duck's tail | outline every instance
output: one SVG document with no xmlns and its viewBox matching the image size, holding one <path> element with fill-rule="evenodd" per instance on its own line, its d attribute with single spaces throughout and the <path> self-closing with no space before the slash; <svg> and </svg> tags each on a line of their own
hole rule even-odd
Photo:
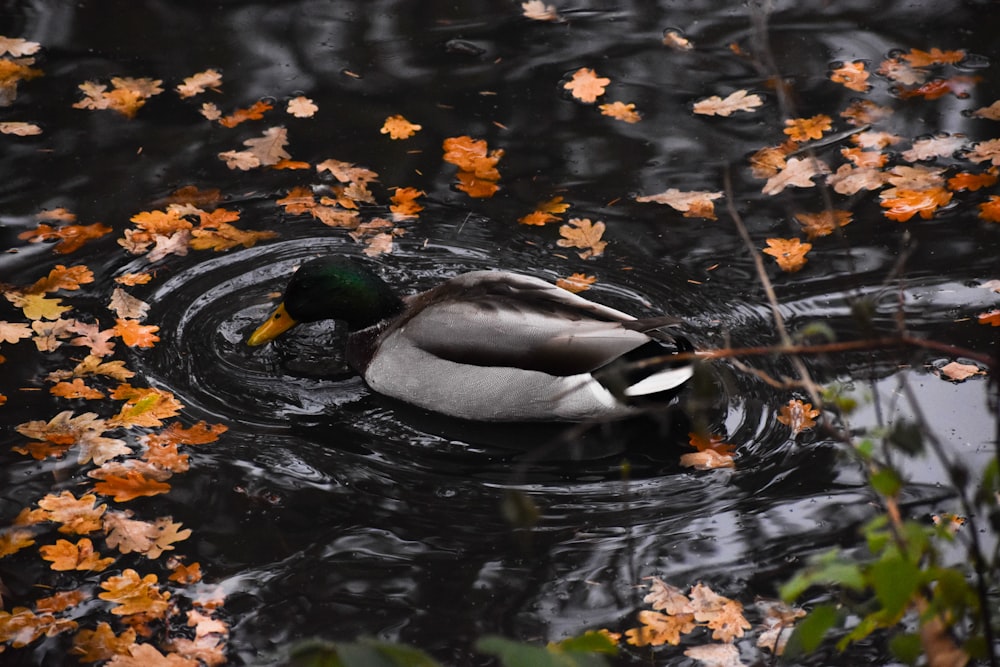
<svg viewBox="0 0 1000 667">
<path fill-rule="evenodd" d="M 693 346 L 684 336 L 672 335 L 659 331 L 649 332 L 653 339 L 594 372 L 593 376 L 619 400 L 626 403 L 634 402 L 638 399 L 648 399 L 658 401 L 667 401 L 677 394 L 693 373 L 693 365 L 690 359 L 677 360 L 673 359 L 678 353 L 695 351 Z"/>
</svg>

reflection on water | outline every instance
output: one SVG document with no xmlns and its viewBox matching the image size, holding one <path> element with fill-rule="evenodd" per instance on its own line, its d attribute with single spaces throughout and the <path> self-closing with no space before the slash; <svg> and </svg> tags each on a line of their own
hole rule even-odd
<svg viewBox="0 0 1000 667">
<path fill-rule="evenodd" d="M 766 199 L 743 168 L 745 155 L 782 136 L 774 100 L 753 119 L 705 120 L 688 112 L 692 99 L 748 86 L 770 96 L 765 77 L 727 47 L 753 34 L 746 6 L 671 2 L 564 7 L 567 24 L 537 25 L 520 17 L 515 3 L 296 2 L 226 4 L 211 12 L 191 4 L 130 3 L 113 20 L 95 7 L 41 1 L 8 11 L 17 25 L 5 31 L 44 43 L 47 76 L 25 89 L 15 110 L 36 113 L 47 132 L 41 139 L 12 142 L 0 169 L 0 239 L 20 252 L 0 257 L 4 281 L 26 285 L 63 259 L 16 239 L 39 209 L 65 205 L 87 221 L 103 220 L 117 232 L 71 256 L 94 269 L 98 281 L 81 293 L 94 318 L 104 318 L 110 277 L 149 267 L 114 244 L 131 216 L 183 184 L 220 188 L 250 227 L 278 231 L 280 239 L 248 250 L 169 257 L 153 266 L 157 279 L 132 291 L 153 306 L 146 320 L 160 326 L 160 345 L 125 352 L 140 381 L 174 392 L 185 406 L 184 419 L 225 423 L 230 429 L 219 442 L 191 452 L 192 467 L 148 506 L 195 531 L 177 551 L 202 564 L 207 582 L 226 589 L 232 663 L 255 664 L 294 638 L 375 636 L 418 644 L 448 664 L 479 664 L 468 647 L 484 633 L 552 640 L 600 627 L 630 628 L 644 592 L 635 586 L 653 574 L 681 586 L 701 581 L 745 603 L 767 595 L 813 552 L 857 543 L 856 528 L 874 512 L 859 475 L 819 433 L 792 440 L 775 415 L 791 395 L 724 361 L 712 365 L 717 397 L 707 410 L 712 429 L 739 447 L 735 471 L 698 472 L 679 467 L 690 424 L 678 410 L 626 423 L 589 426 L 479 427 L 435 416 L 372 394 L 343 363 L 337 327 L 319 322 L 264 348 L 246 348 L 245 335 L 262 319 L 297 264 L 320 253 L 361 251 L 342 231 L 280 212 L 273 200 L 317 178 L 290 171 L 245 174 L 228 171 L 215 157 L 261 129 L 225 134 L 176 101 L 153 100 L 133 121 L 71 109 L 67 99 L 81 81 L 127 74 L 176 81 L 211 66 L 224 71 L 226 108 L 305 91 L 322 111 L 310 123 L 286 117 L 295 158 L 313 163 L 332 157 L 376 169 L 383 185 L 425 189 L 428 208 L 398 240 L 395 253 L 372 260 L 389 283 L 410 294 L 465 271 L 496 267 L 554 279 L 581 271 L 599 278 L 587 297 L 640 316 L 667 313 L 683 317 L 699 347 L 758 345 L 777 340 L 751 262 L 727 219 L 692 221 L 632 200 L 666 188 L 719 190 L 721 162 L 736 164 L 736 197 L 755 239 L 791 232 L 791 205 L 816 193 Z M 864 335 L 850 315 L 851 299 L 872 298 L 877 328 L 891 332 L 901 311 L 911 332 L 982 350 L 992 334 L 954 322 L 996 302 L 977 282 L 996 277 L 997 230 L 958 216 L 909 223 L 909 246 L 870 200 L 860 200 L 844 237 L 816 248 L 806 271 L 772 276 L 791 330 L 822 320 L 842 339 Z M 976 2 L 942 12 L 936 3 L 777 3 L 768 25 L 772 49 L 807 116 L 840 105 L 825 76 L 836 59 L 878 59 L 894 47 L 962 47 L 995 60 L 995 31 L 978 28 Z M 873 385 L 888 405 L 901 376 L 910 381 L 948 440 L 972 467 L 986 460 L 985 382 L 950 385 L 924 372 L 927 356 L 863 353 L 807 362 L 820 380 L 852 382 L 859 396 Z M 504 147 L 500 196 L 486 203 L 452 190 L 453 171 L 440 160 L 440 139 L 465 133 Z M 21 440 L 6 438 L 0 452 L 0 512 L 8 520 L 29 500 L 84 479 L 70 461 L 33 462 L 8 451 Z M 608 253 L 586 262 L 556 246 L 557 231 L 517 226 L 516 219 L 558 193 L 573 204 L 571 214 L 607 221 Z M 644 122 L 626 126 L 563 98 L 559 81 L 580 66 L 594 66 L 614 81 L 614 94 L 642 109 Z M 5 349 L 3 426 L 51 417 L 56 411 L 46 393 L 19 391 L 52 369 Z M 892 129 L 908 138 L 944 130 L 980 136 L 985 130 L 945 98 L 924 117 L 904 109 Z M 918 460 L 906 508 L 914 517 L 949 508 L 940 469 Z M 514 530 L 499 509 L 512 489 L 525 494 L 542 512 L 537 526 Z M 66 647 L 56 638 L 10 654 L 11 664 L 62 664 Z M 406 147 L 378 135 L 382 118 L 401 112 L 425 127 Z M 35 573 L 0 563 L 12 604 L 32 601 Z M 659 41 L 668 26 L 678 26 L 700 46 L 692 52 L 670 53 Z M 774 377 L 793 374 L 786 360 L 754 361 Z M 911 250 L 902 283 L 888 278 L 905 245 Z M 853 426 L 874 427 L 879 416 L 865 403 Z M 623 662 L 648 664 L 638 651 Z M 452 39 L 476 48 L 447 48 Z"/>
</svg>

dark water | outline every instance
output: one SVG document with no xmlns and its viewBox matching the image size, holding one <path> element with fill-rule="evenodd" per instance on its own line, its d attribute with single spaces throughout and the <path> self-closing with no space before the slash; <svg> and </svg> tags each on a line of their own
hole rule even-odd
<svg viewBox="0 0 1000 667">
<path fill-rule="evenodd" d="M 681 417 L 583 429 L 474 427 L 436 418 L 372 394 L 341 363 L 333 325 L 311 325 L 277 345 L 250 351 L 243 342 L 297 262 L 323 252 L 361 253 L 358 242 L 305 216 L 288 216 L 274 203 L 292 187 L 320 183 L 315 171 L 230 171 L 216 156 L 275 124 L 288 127 L 292 158 L 313 164 L 332 157 L 376 170 L 380 205 L 395 185 L 426 190 L 427 208 L 376 264 L 392 283 L 411 293 L 466 270 L 501 267 L 552 279 L 583 271 L 599 278 L 588 297 L 639 315 L 668 312 L 687 319 L 698 346 L 751 345 L 777 340 L 752 263 L 722 205 L 716 221 L 683 218 L 671 209 L 632 200 L 668 188 L 719 191 L 730 164 L 735 200 L 755 241 L 800 233 L 791 213 L 824 206 L 816 188 L 766 198 L 745 165 L 748 153 L 784 140 L 781 106 L 760 66 L 727 47 L 770 54 L 789 84 L 798 117 L 837 111 L 858 95 L 826 80 L 832 62 L 865 59 L 871 70 L 894 49 L 966 49 L 970 72 L 983 77 L 970 98 L 900 103 L 883 79 L 869 98 L 898 109 L 884 127 L 910 140 L 942 132 L 966 134 L 969 144 L 997 136 L 997 123 L 961 114 L 1000 98 L 996 67 L 999 20 L 995 3 L 882 2 L 780 3 L 768 14 L 754 4 L 699 2 L 602 2 L 562 7 L 566 23 L 528 22 L 515 2 L 314 2 L 269 3 L 5 3 L 0 10 L 0 35 L 38 40 L 44 77 L 24 84 L 0 119 L 37 121 L 45 131 L 38 137 L 0 139 L 0 243 L 17 251 L 0 256 L 0 281 L 28 285 L 59 263 L 84 263 L 97 281 L 63 298 L 79 317 L 114 324 L 106 307 L 115 274 L 153 269 L 155 280 L 128 292 L 152 304 L 146 323 L 159 325 L 161 342 L 150 350 L 117 348 L 136 375 L 131 384 L 171 390 L 185 406 L 181 419 L 228 425 L 219 442 L 190 450 L 192 469 L 171 479 L 171 493 L 126 504 L 144 519 L 170 515 L 194 532 L 175 552 L 202 564 L 206 584 L 224 588 L 231 664 L 254 664 L 295 638 L 372 636 L 419 645 L 447 664 L 486 664 L 469 646 L 483 634 L 552 641 L 602 626 L 619 631 L 635 625 L 642 577 L 657 576 L 683 587 L 700 581 L 745 604 L 769 596 L 810 554 L 857 542 L 856 529 L 874 511 L 859 472 L 815 433 L 793 440 L 775 416 L 791 395 L 719 361 L 712 368 L 719 395 L 708 412 L 714 430 L 739 446 L 735 471 L 695 472 L 678 466 L 687 431 Z M 997 295 L 978 286 L 999 276 L 1000 226 L 978 220 L 971 204 L 903 224 L 885 220 L 872 193 L 835 200 L 855 213 L 843 236 L 817 240 L 802 272 L 784 275 L 766 262 L 791 329 L 821 319 L 843 337 L 858 337 L 848 301 L 861 295 L 875 298 L 877 328 L 890 333 L 901 301 L 912 334 L 984 351 L 996 334 L 965 319 L 997 305 Z M 809 362 L 819 380 L 854 382 L 859 395 L 875 387 L 890 419 L 912 414 L 895 396 L 902 378 L 911 383 L 940 437 L 974 469 L 989 458 L 994 417 L 986 412 L 986 382 L 946 383 L 926 370 L 943 355 L 875 352 Z M 24 341 L 3 346 L 0 464 L 0 517 L 6 522 L 45 494 L 90 482 L 74 460 L 37 462 L 9 450 L 25 441 L 12 427 L 66 410 L 115 413 L 117 405 L 49 399 L 44 374 L 73 365 L 80 348 L 41 354 Z M 241 210 L 240 228 L 276 230 L 280 237 L 247 250 L 170 255 L 152 266 L 116 245 L 131 217 L 188 184 L 221 189 L 226 207 Z M 501 192 L 491 200 L 473 200 L 453 188 L 454 167 L 441 162 L 441 140 L 466 133 L 503 150 Z M 557 225 L 529 229 L 515 220 L 557 193 L 573 204 L 569 215 L 606 221 L 607 253 L 587 262 L 556 246 Z M 39 210 L 61 206 L 116 230 L 67 257 L 18 239 Z M 79 83 L 115 76 L 155 77 L 167 88 L 129 121 L 113 112 L 73 109 Z M 50 572 L 31 547 L 0 562 L 6 608 L 31 605 L 39 584 L 63 589 L 98 580 Z M 568 98 L 560 84 L 584 65 L 613 80 L 606 99 L 635 103 L 644 120 L 629 126 Z M 907 511 L 916 517 L 953 509 L 939 465 L 923 458 L 911 464 Z M 692 115 L 692 101 L 744 88 L 761 93 L 767 104 L 755 114 L 722 119 Z M 277 101 L 267 119 L 226 130 L 199 117 L 196 105 L 208 98 L 227 112 L 263 97 Z M 0 654 L 3 664 L 72 663 L 64 635 Z M 223 92 L 181 102 L 170 88 L 207 67 L 223 72 Z M 499 509 L 510 490 L 523 491 L 542 511 L 535 528 L 513 529 Z M 424 127 L 411 141 L 391 142 L 377 131 L 386 116 L 398 113 Z M 320 106 L 316 118 L 298 119 L 280 113 L 287 98 L 302 93 Z M 849 658 L 821 655 L 815 664 L 886 663 L 876 645 Z M 680 28 L 698 48 L 674 52 L 660 44 L 666 28 Z M 93 603 L 66 615 L 88 628 L 111 616 Z M 907 232 L 911 251 L 899 280 L 890 279 Z M 859 428 L 878 423 L 870 401 L 852 421 Z M 123 556 L 115 566 L 157 571 L 158 564 Z M 792 373 L 785 361 L 756 362 L 774 375 Z M 766 656 L 745 639 L 739 645 L 747 662 Z M 0 319 L 22 321 L 20 311 L 2 302 Z M 645 650 L 623 656 L 623 664 L 649 664 Z"/>
</svg>

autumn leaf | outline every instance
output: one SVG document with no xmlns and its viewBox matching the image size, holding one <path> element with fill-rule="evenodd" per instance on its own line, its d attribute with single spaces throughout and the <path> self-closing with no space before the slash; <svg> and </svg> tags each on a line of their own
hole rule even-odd
<svg viewBox="0 0 1000 667">
<path fill-rule="evenodd" d="M 903 141 L 902 137 L 887 132 L 870 130 L 852 135 L 851 140 L 860 147 L 867 149 L 881 149 L 891 145 L 894 145 Z"/>
<path fill-rule="evenodd" d="M 278 237 L 277 233 L 269 230 L 259 231 L 247 231 L 241 230 L 227 223 L 216 223 L 211 229 L 205 228 L 193 229 L 192 234 L 193 238 L 189 242 L 191 247 L 197 250 L 211 249 L 217 251 L 228 250 L 237 246 L 248 248 L 253 247 L 258 241 Z"/>
<path fill-rule="evenodd" d="M 649 593 L 644 597 L 643 601 L 651 605 L 654 610 L 662 611 L 669 615 L 691 614 L 694 610 L 689 599 L 681 589 L 671 585 L 656 577 L 651 577 L 652 582 Z"/>
<path fill-rule="evenodd" d="M 242 171 L 247 171 L 261 166 L 260 158 L 248 151 L 225 151 L 218 154 L 219 158 L 224 161 L 229 169 L 238 169 Z"/>
<path fill-rule="evenodd" d="M 671 188 L 663 192 L 652 195 L 635 197 L 637 202 L 653 202 L 668 205 L 675 209 L 684 213 L 684 217 L 699 217 L 712 220 L 716 219 L 713 201 L 722 197 L 723 192 L 699 191 L 682 191 Z"/>
<path fill-rule="evenodd" d="M 44 612 L 57 613 L 76 606 L 81 602 L 91 597 L 87 592 L 77 589 L 78 590 L 62 591 L 58 592 L 50 596 L 36 600 L 34 605 L 37 612 Z"/>
<path fill-rule="evenodd" d="M 47 422 L 43 420 L 26 422 L 16 426 L 17 432 L 29 438 L 61 444 L 71 445 L 75 443 L 83 433 L 89 431 L 102 432 L 107 429 L 105 420 L 97 418 L 97 414 L 88 412 L 74 417 L 72 411 L 61 412 Z"/>
<path fill-rule="evenodd" d="M 73 108 L 83 109 L 100 110 L 106 109 L 116 111 L 127 118 L 132 119 L 149 98 L 163 92 L 161 87 L 162 81 L 148 78 L 111 77 L 112 90 L 107 90 L 107 86 L 89 81 L 78 86 L 84 94 L 84 98 L 73 104 Z"/>
<path fill-rule="evenodd" d="M 457 166 L 460 171 L 470 172 L 480 179 L 491 181 L 496 181 L 500 179 L 500 175 L 496 168 L 498 162 L 505 152 L 501 149 L 489 151 L 486 140 L 475 140 L 464 134 L 463 136 L 446 138 L 443 142 L 444 160 Z"/>
<path fill-rule="evenodd" d="M 124 360 L 116 360 L 104 362 L 100 356 L 92 354 L 86 357 L 71 371 L 63 370 L 51 372 L 47 378 L 50 381 L 58 381 L 75 377 L 86 377 L 92 375 L 103 375 L 121 381 L 134 377 L 134 372 L 126 368 Z"/>
<path fill-rule="evenodd" d="M 51 569 L 58 571 L 80 570 L 85 571 L 104 571 L 115 559 L 111 557 L 100 559 L 100 554 L 94 551 L 93 544 L 89 538 L 82 538 L 75 544 L 63 539 L 58 540 L 55 545 L 43 545 L 39 550 L 43 559 L 52 562 Z"/>
<path fill-rule="evenodd" d="M 744 631 L 752 627 L 743 616 L 743 606 L 739 602 L 724 597 L 717 594 L 708 587 L 700 583 L 692 587 L 690 594 L 691 603 L 694 610 L 694 619 L 700 622 L 706 622 L 709 628 L 713 630 L 712 638 L 724 642 L 730 642 L 744 635 Z"/>
<path fill-rule="evenodd" d="M 172 572 L 167 579 L 182 584 L 190 584 L 199 582 L 203 579 L 199 562 L 194 563 L 187 565 L 177 559 L 172 557 L 175 562 L 173 565 L 168 564 L 171 568 Z"/>
<path fill-rule="evenodd" d="M 786 161 L 788 153 L 792 150 L 795 144 L 791 142 L 786 142 L 786 144 L 779 146 L 771 146 L 760 149 L 750 156 L 749 160 L 753 176 L 757 178 L 770 178 L 786 167 Z"/>
<path fill-rule="evenodd" d="M 957 361 L 953 361 L 937 369 L 941 378 L 957 383 L 978 375 L 986 375 L 985 371 L 973 364 L 965 364 Z"/>
<path fill-rule="evenodd" d="M 697 470 L 710 470 L 724 468 L 735 468 L 735 462 L 732 456 L 712 449 L 706 449 L 706 450 L 690 453 L 683 454 L 680 458 L 679 462 L 681 466 L 686 467 L 693 468 Z"/>
<path fill-rule="evenodd" d="M 289 100 L 286 109 L 286 113 L 298 118 L 312 118 L 319 109 L 312 99 L 302 96 L 298 96 Z"/>
<path fill-rule="evenodd" d="M 849 89 L 860 92 L 866 92 L 869 88 L 868 82 L 869 74 L 865 69 L 865 62 L 859 60 L 854 62 L 845 63 L 831 72 L 830 79 L 836 83 L 840 83 Z"/>
<path fill-rule="evenodd" d="M 763 250 L 764 253 L 773 256 L 782 270 L 788 272 L 798 272 L 808 260 L 805 256 L 813 246 L 809 243 L 803 243 L 797 238 L 788 239 L 770 238 L 766 240 L 768 247 Z"/>
<path fill-rule="evenodd" d="M 986 324 L 996 327 L 1000 327 L 1000 309 L 995 309 L 978 315 L 977 316 L 977 320 L 979 324 L 988 325 Z"/>
<path fill-rule="evenodd" d="M 75 621 L 64 619 L 58 619 L 50 614 L 35 615 L 31 610 L 23 607 L 15 607 L 9 612 L 0 610 L 0 643 L 9 643 L 14 648 L 21 648 L 44 636 L 53 637 L 63 632 L 76 629 L 78 625 Z"/>
<path fill-rule="evenodd" d="M 752 112 L 763 104 L 763 100 L 759 96 L 744 89 L 732 92 L 726 97 L 712 96 L 695 102 L 692 109 L 695 114 L 727 117 L 738 111 Z"/>
<path fill-rule="evenodd" d="M 901 154 L 904 159 L 911 162 L 949 156 L 961 149 L 966 144 L 966 136 L 959 134 L 951 135 L 944 134 L 914 141 L 912 147 Z"/>
<path fill-rule="evenodd" d="M 695 629 L 696 625 L 693 614 L 685 614 L 669 615 L 654 611 L 643 610 L 638 613 L 639 622 L 643 624 L 639 627 L 626 630 L 626 642 L 631 645 L 639 647 L 646 646 L 657 646 L 665 644 L 676 645 L 680 643 L 681 635 L 689 633 Z"/>
<path fill-rule="evenodd" d="M 127 471 L 124 476 L 118 475 L 111 475 L 94 484 L 94 490 L 103 495 L 111 495 L 116 502 L 126 502 L 142 496 L 152 496 L 168 492 L 171 488 L 169 484 L 145 477 L 141 473 L 133 471 Z"/>
<path fill-rule="evenodd" d="M 115 312 L 118 318 L 126 319 L 139 320 L 143 319 L 146 315 L 149 309 L 149 304 L 129 294 L 120 288 L 116 287 L 112 293 L 111 299 L 108 305 L 109 309 Z"/>
<path fill-rule="evenodd" d="M 948 204 L 952 198 L 952 193 L 942 187 L 919 190 L 906 189 L 897 187 L 891 191 L 886 191 L 880 194 L 880 205 L 887 210 L 883 213 L 889 219 L 901 222 L 907 221 L 917 214 L 924 219 L 930 219 L 939 208 Z"/>
<path fill-rule="evenodd" d="M 263 114 L 273 109 L 272 105 L 259 99 L 251 107 L 243 109 L 238 109 L 230 115 L 222 117 L 218 119 L 219 124 L 228 128 L 232 128 L 244 122 L 252 120 L 259 120 L 263 118 Z"/>
<path fill-rule="evenodd" d="M 161 425 L 164 418 L 176 416 L 183 406 L 170 392 L 154 388 L 136 388 L 124 383 L 116 388 L 112 394 L 112 399 L 127 401 L 121 409 L 118 415 L 110 421 L 113 425 L 154 427 Z"/>
<path fill-rule="evenodd" d="M 405 117 L 399 114 L 387 117 L 383 125 L 380 130 L 380 133 L 389 135 L 390 139 L 397 140 L 409 138 L 422 129 L 422 126 L 409 122 Z"/>
<path fill-rule="evenodd" d="M 260 164 L 266 166 L 275 164 L 280 160 L 292 158 L 284 149 L 288 142 L 287 131 L 284 127 L 271 127 L 264 131 L 260 137 L 246 139 L 243 144 L 249 147 L 249 152 L 258 158 Z"/>
<path fill-rule="evenodd" d="M 994 185 L 998 179 L 997 169 L 994 167 L 986 172 L 982 173 L 959 172 L 947 180 L 947 187 L 953 191 L 974 191 Z"/>
<path fill-rule="evenodd" d="M 589 289 L 591 285 L 596 282 L 596 277 L 587 275 L 580 273 L 575 273 L 566 278 L 561 278 L 556 281 L 556 285 L 561 288 L 574 293 L 578 293 Z"/>
<path fill-rule="evenodd" d="M 583 249 L 579 254 L 582 260 L 598 256 L 603 253 L 607 243 L 601 239 L 605 230 L 605 224 L 600 221 L 592 223 L 590 219 L 573 218 L 568 221 L 568 224 L 560 226 L 559 231 L 562 238 L 556 242 L 561 247 L 570 247 Z"/>
<path fill-rule="evenodd" d="M 952 65 L 957 64 L 965 58 L 965 52 L 961 50 L 942 51 L 941 49 L 935 47 L 927 51 L 923 51 L 912 48 L 910 52 L 902 54 L 900 57 L 908 62 L 912 67 L 927 67 L 933 65 Z"/>
<path fill-rule="evenodd" d="M 378 174 L 366 168 L 357 166 L 352 163 L 331 159 L 322 161 L 316 165 L 317 172 L 320 173 L 327 171 L 337 179 L 340 183 L 366 183 L 378 181 Z"/>
<path fill-rule="evenodd" d="M 1000 100 L 998 100 L 986 107 L 982 107 L 971 112 L 971 116 L 992 120 L 1000 120 Z"/>
<path fill-rule="evenodd" d="M 41 47 L 41 43 L 26 40 L 23 38 L 12 38 L 0 36 L 0 55 L 8 54 L 16 58 L 32 55 L 38 52 Z"/>
<path fill-rule="evenodd" d="M 967 159 L 975 163 L 980 163 L 988 160 L 994 166 L 1000 166 L 1000 139 L 991 139 L 986 141 L 980 142 L 974 145 L 972 150 L 966 154 Z"/>
<path fill-rule="evenodd" d="M 109 623 L 101 621 L 95 630 L 83 629 L 75 635 L 70 653 L 79 656 L 80 662 L 95 662 L 108 660 L 117 655 L 128 655 L 131 647 L 135 645 L 136 633 L 134 629 L 126 629 L 120 636 L 116 636 Z"/>
<path fill-rule="evenodd" d="M 170 592 L 160 592 L 155 574 L 149 574 L 141 578 L 134 569 L 125 569 L 120 576 L 113 576 L 102 582 L 101 587 L 106 591 L 97 595 L 101 599 L 117 604 L 110 612 L 116 615 L 125 615 L 137 613 L 147 613 L 157 616 L 163 615 L 167 609 Z"/>
<path fill-rule="evenodd" d="M 130 286 L 140 285 L 149 283 L 152 279 L 152 275 L 148 273 L 126 273 L 114 278 L 115 282 L 123 285 Z"/>
<path fill-rule="evenodd" d="M 631 103 L 624 103 L 619 100 L 609 104 L 603 104 L 598 106 L 601 114 L 627 123 L 632 124 L 639 122 L 642 118 L 641 114 L 635 110 L 635 104 Z"/>
<path fill-rule="evenodd" d="M 47 298 L 40 294 L 22 294 L 15 292 L 5 292 L 4 296 L 16 307 L 21 308 L 25 317 L 30 320 L 46 319 L 51 320 L 58 320 L 64 312 L 71 310 L 71 306 L 62 306 L 60 299 Z"/>
<path fill-rule="evenodd" d="M 680 33 L 677 30 L 665 29 L 662 39 L 662 44 L 676 51 L 689 51 L 694 48 L 694 44 Z"/>
<path fill-rule="evenodd" d="M 9 528 L 0 530 L 0 559 L 16 553 L 22 549 L 35 544 L 33 531 L 29 529 L 19 528 Z"/>
<path fill-rule="evenodd" d="M 79 448 L 78 461 L 81 465 L 93 460 L 94 464 L 99 466 L 116 457 L 132 454 L 131 448 L 126 445 L 125 441 L 119 439 L 103 437 L 98 432 L 91 431 L 81 434 L 78 444 Z"/>
<path fill-rule="evenodd" d="M 87 534 L 102 528 L 102 518 L 107 508 L 105 504 L 97 505 L 97 497 L 92 494 L 83 495 L 78 500 L 70 491 L 63 491 L 57 495 L 49 494 L 38 501 L 38 506 L 43 512 L 44 520 L 60 523 L 59 532 L 70 534 Z"/>
<path fill-rule="evenodd" d="M 810 403 L 804 403 L 797 399 L 791 399 L 780 410 L 777 420 L 791 429 L 793 438 L 801 432 L 810 429 L 816 425 L 814 418 L 820 415 L 820 411 L 813 408 Z"/>
<path fill-rule="evenodd" d="M 105 397 L 103 393 L 87 385 L 80 378 L 76 378 L 71 382 L 59 382 L 50 388 L 50 393 L 55 396 L 70 399 L 79 399 L 92 400 L 101 399 Z"/>
<path fill-rule="evenodd" d="M 222 84 L 222 76 L 217 70 L 209 69 L 186 78 L 175 89 L 182 99 L 190 98 L 211 89 L 214 92 L 220 92 L 220 88 Z"/>
<path fill-rule="evenodd" d="M 152 523 L 129 518 L 132 512 L 110 512 L 105 516 L 104 528 L 107 534 L 107 542 L 110 547 L 118 549 L 121 554 L 140 553 L 151 559 L 156 559 L 165 551 L 174 549 L 174 543 L 187 539 L 192 534 L 190 529 L 178 530 L 182 524 L 172 522 L 170 517 L 160 517 Z"/>
<path fill-rule="evenodd" d="M 849 159 L 854 166 L 861 168 L 883 168 L 888 160 L 888 155 L 879 151 L 865 150 L 859 147 L 841 148 L 841 153 L 845 158 Z"/>
<path fill-rule="evenodd" d="M 863 168 L 857 168 L 849 164 L 845 164 L 840 166 L 836 172 L 828 176 L 826 181 L 837 193 L 845 195 L 853 195 L 863 189 L 870 190 L 875 190 L 884 186 L 888 175 L 879 169 L 867 167 Z"/>
<path fill-rule="evenodd" d="M 0 321 L 0 342 L 15 343 L 22 339 L 29 338 L 34 334 L 27 323 L 19 322 L 14 322 Z"/>
<path fill-rule="evenodd" d="M 763 622 L 765 630 L 758 637 L 756 645 L 762 648 L 766 648 L 776 655 L 782 655 L 788 640 L 792 634 L 786 630 L 792 627 L 797 619 L 806 616 L 805 610 L 789 606 L 779 601 L 758 600 L 755 606 L 763 612 Z"/>
<path fill-rule="evenodd" d="M 117 318 L 113 329 L 126 345 L 133 347 L 141 347 L 148 348 L 153 346 L 161 339 L 154 333 L 160 329 L 155 325 L 142 325 L 137 320 Z"/>
<path fill-rule="evenodd" d="M 936 79 L 914 88 L 900 88 L 897 93 L 901 99 L 909 99 L 919 97 L 928 100 L 938 99 L 950 93 L 960 99 L 968 98 L 972 90 L 979 81 L 980 77 L 960 75 L 945 79 Z"/>
<path fill-rule="evenodd" d="M 610 83 L 610 79 L 597 76 L 596 72 L 589 68 L 581 68 L 573 73 L 571 80 L 563 85 L 564 88 L 570 91 L 573 97 L 585 103 L 594 103 L 598 97 L 604 95 L 606 86 Z"/>
<path fill-rule="evenodd" d="M 53 247 L 53 252 L 60 254 L 68 254 L 76 251 L 88 240 L 99 238 L 111 232 L 113 230 L 99 222 L 89 225 L 67 225 L 55 228 L 47 224 L 39 224 L 36 229 L 20 233 L 17 237 L 35 244 L 45 240 L 60 239 Z"/>
<path fill-rule="evenodd" d="M 980 218 L 989 222 L 1000 223 L 1000 196 L 995 195 L 991 195 L 987 201 L 983 202 L 978 205 L 979 213 Z"/>
<path fill-rule="evenodd" d="M 697 661 L 706 667 L 745 667 L 745 663 L 741 662 L 739 649 L 733 644 L 712 643 L 703 645 L 689 647 L 684 650 L 684 655 Z"/>
<path fill-rule="evenodd" d="M 404 188 L 397 188 L 391 198 L 390 210 L 393 215 L 393 219 L 397 221 L 407 219 L 415 218 L 424 207 L 416 202 L 417 198 L 425 195 L 424 191 L 409 187 Z"/>
<path fill-rule="evenodd" d="M 815 158 L 807 157 L 805 158 L 789 158 L 784 168 L 775 175 L 770 177 L 762 190 L 763 194 L 774 195 L 790 186 L 807 188 L 816 186 L 811 179 L 817 175 L 829 173 L 829 169 L 826 164 Z"/>
<path fill-rule="evenodd" d="M 832 126 L 832 119 L 823 113 L 809 118 L 799 118 L 786 120 L 784 132 L 794 141 L 801 142 L 813 139 L 817 140 L 822 138 L 824 132 L 830 130 Z"/>
<path fill-rule="evenodd" d="M 837 228 L 845 226 L 852 221 L 852 215 L 850 211 L 834 209 L 813 213 L 796 213 L 794 217 L 802 226 L 809 240 L 831 234 Z"/>
<path fill-rule="evenodd" d="M 146 445 L 169 443 L 191 445 L 200 445 L 217 441 L 220 435 L 228 430 L 227 426 L 220 424 L 207 425 L 205 421 L 200 421 L 188 428 L 184 428 L 181 423 L 175 421 L 159 433 L 144 435 L 142 440 Z"/>
<path fill-rule="evenodd" d="M 0 133 L 9 135 L 22 136 L 35 136 L 42 133 L 42 128 L 34 123 L 10 121 L 0 122 Z"/>
<path fill-rule="evenodd" d="M 561 220 L 560 215 L 570 208 L 570 204 L 563 201 L 563 197 L 558 196 L 538 205 L 535 211 L 518 219 L 518 223 L 529 225 L 541 226 L 548 223 Z"/>
<path fill-rule="evenodd" d="M 526 18 L 539 21 L 562 22 L 563 20 L 554 5 L 547 5 L 541 0 L 530 0 L 527 2 L 522 2 L 521 5 L 523 14 Z"/>
</svg>

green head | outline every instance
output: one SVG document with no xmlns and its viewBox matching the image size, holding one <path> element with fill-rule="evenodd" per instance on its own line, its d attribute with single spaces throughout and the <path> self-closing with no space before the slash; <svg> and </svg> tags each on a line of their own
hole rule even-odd
<svg viewBox="0 0 1000 667">
<path fill-rule="evenodd" d="M 344 321 L 352 331 L 363 329 L 402 312 L 405 304 L 380 277 L 353 259 L 340 256 L 327 256 L 308 261 L 300 266 L 289 282 L 284 293 L 283 301 L 269 319 L 255 331 L 247 341 L 250 346 L 259 345 L 276 337 L 297 323 L 331 319 Z"/>
</svg>

